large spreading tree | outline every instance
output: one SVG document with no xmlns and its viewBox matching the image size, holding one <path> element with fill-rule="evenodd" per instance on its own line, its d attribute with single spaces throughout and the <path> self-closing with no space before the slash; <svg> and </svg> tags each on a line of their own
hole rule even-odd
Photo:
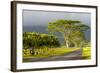
<svg viewBox="0 0 100 73">
<path fill-rule="evenodd" d="M 67 48 L 69 48 L 69 44 L 70 42 L 74 44 L 75 46 L 79 46 L 77 45 L 85 39 L 84 31 L 88 30 L 89 28 L 90 27 L 86 25 L 81 23 L 80 21 L 72 20 L 65 20 L 59 19 L 61 20 L 57 20 L 53 22 L 51 22 L 48 24 L 48 28 L 50 31 L 57 32 L 61 33 L 63 35 L 65 42 Z"/>
</svg>

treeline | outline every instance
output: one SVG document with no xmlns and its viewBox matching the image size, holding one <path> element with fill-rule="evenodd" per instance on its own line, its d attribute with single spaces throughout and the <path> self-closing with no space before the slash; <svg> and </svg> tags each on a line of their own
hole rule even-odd
<svg viewBox="0 0 100 73">
<path fill-rule="evenodd" d="M 26 49 L 30 48 L 34 49 L 32 48 L 37 48 L 45 46 L 48 47 L 56 47 L 60 46 L 60 44 L 56 36 L 52 35 L 44 34 L 33 32 L 24 32 L 23 35 L 23 48 L 25 49 L 26 47 Z"/>
</svg>

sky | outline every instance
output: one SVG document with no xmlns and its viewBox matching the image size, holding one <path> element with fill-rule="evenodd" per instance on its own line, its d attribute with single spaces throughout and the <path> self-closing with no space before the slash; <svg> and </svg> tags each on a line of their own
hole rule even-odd
<svg viewBox="0 0 100 73">
<path fill-rule="evenodd" d="M 89 13 L 81 13 L 77 12 L 79 13 L 73 12 L 58 12 L 54 11 L 56 12 L 52 11 L 43 11 L 29 10 L 23 10 L 23 26 L 47 26 L 49 22 L 51 22 L 59 19 L 74 20 L 78 20 L 85 24 L 90 26 L 91 22 L 91 14 Z"/>
</svg>

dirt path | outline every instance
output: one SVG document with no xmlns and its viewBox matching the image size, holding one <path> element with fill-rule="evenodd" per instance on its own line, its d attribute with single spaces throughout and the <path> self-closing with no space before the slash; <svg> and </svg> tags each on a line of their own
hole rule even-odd
<svg viewBox="0 0 100 73">
<path fill-rule="evenodd" d="M 58 61 L 71 60 L 75 60 L 82 59 L 82 51 L 80 50 L 76 50 L 78 51 L 75 51 L 71 53 L 58 56 L 56 56 L 45 58 L 24 58 L 23 60 L 26 62 L 32 62 L 45 61 Z"/>
</svg>

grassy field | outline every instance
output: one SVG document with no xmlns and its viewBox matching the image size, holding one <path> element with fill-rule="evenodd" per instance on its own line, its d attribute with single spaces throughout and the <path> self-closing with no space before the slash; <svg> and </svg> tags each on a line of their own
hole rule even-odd
<svg viewBox="0 0 100 73">
<path fill-rule="evenodd" d="M 45 48 L 47 47 L 40 49 L 36 49 L 35 51 L 35 55 L 34 56 L 32 55 L 27 56 L 27 55 L 23 57 L 26 58 L 43 58 L 47 57 L 60 55 L 67 54 L 80 49 L 81 48 L 68 48 L 64 47 L 54 48 Z M 37 54 L 38 51 L 39 54 Z"/>
<path fill-rule="evenodd" d="M 57 56 L 70 53 L 80 49 L 81 48 L 67 48 L 63 46 L 64 47 L 54 48 L 47 48 L 47 47 L 40 49 L 36 49 L 35 51 L 35 55 L 23 55 L 23 58 L 45 58 L 53 56 Z M 91 52 L 90 47 L 85 47 L 84 49 L 83 47 L 82 58 L 85 59 L 90 59 L 91 57 Z M 38 53 L 38 54 L 37 55 L 37 53 Z"/>
<path fill-rule="evenodd" d="M 87 47 L 83 48 L 83 50 L 82 55 L 83 59 L 91 59 L 91 47 Z"/>
</svg>

